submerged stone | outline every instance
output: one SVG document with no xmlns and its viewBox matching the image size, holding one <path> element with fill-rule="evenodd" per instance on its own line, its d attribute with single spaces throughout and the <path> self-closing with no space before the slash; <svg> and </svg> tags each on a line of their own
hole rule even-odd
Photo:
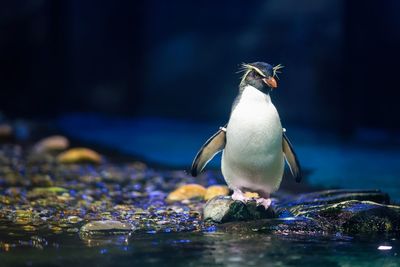
<svg viewBox="0 0 400 267">
<path fill-rule="evenodd" d="M 134 228 L 131 224 L 118 221 L 110 220 L 107 220 L 103 221 L 93 221 L 88 223 L 81 227 L 80 232 L 81 235 L 86 236 L 107 235 L 114 235 L 127 234 L 133 231 L 135 229 Z"/>
<path fill-rule="evenodd" d="M 246 203 L 246 204 L 240 201 L 235 201 L 229 196 L 217 196 L 207 202 L 204 207 L 203 214 L 203 218 L 206 220 L 210 220 L 214 222 L 221 223 L 236 221 L 245 221 L 262 219 L 267 218 L 273 218 L 275 214 L 271 207 L 267 210 L 262 206 L 257 205 L 256 201 L 250 201 Z"/>
</svg>

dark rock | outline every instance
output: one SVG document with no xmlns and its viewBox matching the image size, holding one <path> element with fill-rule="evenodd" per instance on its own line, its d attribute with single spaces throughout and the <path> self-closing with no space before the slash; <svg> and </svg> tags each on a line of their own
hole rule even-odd
<svg viewBox="0 0 400 267">
<path fill-rule="evenodd" d="M 267 210 L 262 206 L 257 206 L 257 203 L 254 201 L 247 202 L 246 204 L 240 201 L 235 201 L 229 196 L 217 196 L 210 200 L 205 204 L 203 212 L 203 216 L 205 220 L 210 220 L 214 222 L 221 223 L 236 221 L 245 221 L 262 219 L 269 218 L 273 218 L 275 213 L 271 207 Z"/>
<path fill-rule="evenodd" d="M 370 201 L 363 201 L 352 200 L 306 209 L 297 209 L 293 212 L 295 215 L 310 218 L 319 223 L 319 225 L 323 225 L 327 232 L 337 232 L 351 234 L 371 233 L 384 232 L 400 232 L 400 207 L 398 206 L 380 204 Z"/>
<path fill-rule="evenodd" d="M 300 195 L 274 204 L 274 213 L 272 207 L 266 211 L 261 207 L 257 207 L 255 202 L 244 203 L 233 200 L 229 197 L 217 197 L 207 202 L 204 208 L 204 218 L 223 224 L 218 226 L 220 230 L 225 231 L 242 232 L 257 231 L 282 234 L 324 234 L 328 233 L 337 234 L 357 234 L 387 232 L 400 232 L 400 206 L 388 205 L 390 196 L 378 190 L 329 190 Z M 275 216 L 280 218 L 271 219 Z"/>
</svg>

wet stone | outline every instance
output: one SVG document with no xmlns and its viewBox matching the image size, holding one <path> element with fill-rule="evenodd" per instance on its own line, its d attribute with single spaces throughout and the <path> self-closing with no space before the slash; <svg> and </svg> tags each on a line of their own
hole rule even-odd
<svg viewBox="0 0 400 267">
<path fill-rule="evenodd" d="M 295 215 L 298 214 L 304 217 L 310 218 L 324 226 L 325 230 L 331 232 L 338 232 L 350 234 L 372 233 L 387 232 L 400 232 L 400 207 L 398 206 L 381 204 L 370 201 L 365 201 L 349 200 L 312 209 L 308 209 L 303 211 L 296 210 Z"/>
<path fill-rule="evenodd" d="M 219 223 L 229 222 L 236 221 L 242 221 L 257 220 L 267 218 L 274 218 L 274 211 L 270 207 L 267 211 L 263 206 L 258 206 L 255 201 L 250 201 L 246 203 L 246 204 L 240 201 L 235 201 L 229 196 L 217 196 L 207 202 L 204 207 L 203 214 L 204 219 Z"/>
<path fill-rule="evenodd" d="M 134 229 L 132 225 L 128 223 L 124 223 L 119 221 L 107 220 L 103 221 L 93 221 L 88 223 L 81 227 L 80 231 L 80 235 L 83 236 L 109 235 L 114 235 L 127 234 L 133 231 Z"/>
</svg>

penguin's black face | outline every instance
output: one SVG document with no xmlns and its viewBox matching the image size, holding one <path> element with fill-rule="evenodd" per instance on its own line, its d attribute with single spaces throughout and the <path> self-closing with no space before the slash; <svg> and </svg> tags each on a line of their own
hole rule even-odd
<svg viewBox="0 0 400 267">
<path fill-rule="evenodd" d="M 261 91 L 265 93 L 269 93 L 273 89 L 277 88 L 277 83 L 275 77 L 277 73 L 283 66 L 279 65 L 272 67 L 270 64 L 262 62 L 254 62 L 256 63 L 243 64 L 243 69 L 245 73 L 242 78 L 241 85 L 242 86 L 250 85 Z"/>
</svg>

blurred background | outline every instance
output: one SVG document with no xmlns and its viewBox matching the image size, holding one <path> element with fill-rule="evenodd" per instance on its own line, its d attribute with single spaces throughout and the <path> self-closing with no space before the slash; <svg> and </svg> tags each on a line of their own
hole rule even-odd
<svg viewBox="0 0 400 267">
<path fill-rule="evenodd" d="M 43 0 L 29 1 L 1 1 L 0 16 L 0 108 L 3 118 L 48 121 L 70 136 L 86 141 L 107 145 L 152 161 L 174 166 L 187 166 L 198 148 L 218 127 L 227 121 L 233 99 L 237 93 L 240 74 L 236 74 L 240 63 L 259 61 L 284 65 L 277 90 L 273 92 L 273 100 L 309 175 L 309 182 L 328 186 L 385 187 L 395 194 L 400 183 L 400 118 L 398 108 L 400 93 L 398 80 L 400 36 L 399 1 L 285 0 L 246 1 L 242 0 L 220 1 L 57 1 Z"/>
</svg>

